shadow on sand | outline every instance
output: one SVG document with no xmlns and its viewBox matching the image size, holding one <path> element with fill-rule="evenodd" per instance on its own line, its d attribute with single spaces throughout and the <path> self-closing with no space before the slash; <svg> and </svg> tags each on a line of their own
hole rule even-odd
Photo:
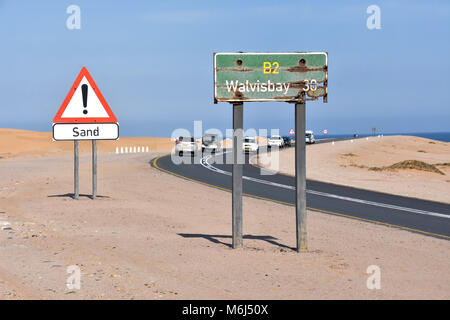
<svg viewBox="0 0 450 320">
<path fill-rule="evenodd" d="M 232 247 L 231 243 L 224 242 L 218 239 L 229 239 L 233 238 L 229 235 L 222 235 L 200 234 L 196 234 L 178 233 L 179 236 L 186 238 L 203 238 L 217 244 L 226 245 L 224 246 Z M 271 244 L 282 248 L 291 250 L 295 250 L 295 248 L 287 246 L 276 241 L 274 240 L 278 240 L 278 239 L 271 236 L 264 236 L 248 235 L 244 235 L 243 237 L 244 241 L 245 239 L 260 240 L 265 241 Z"/>
<path fill-rule="evenodd" d="M 74 199 L 74 194 L 72 193 L 65 193 L 67 194 L 52 195 L 48 195 L 48 198 L 62 198 L 66 197 Z M 84 197 L 92 199 L 92 194 L 79 194 L 79 198 Z M 107 196 L 97 195 L 96 198 L 109 198 L 111 197 Z"/>
</svg>

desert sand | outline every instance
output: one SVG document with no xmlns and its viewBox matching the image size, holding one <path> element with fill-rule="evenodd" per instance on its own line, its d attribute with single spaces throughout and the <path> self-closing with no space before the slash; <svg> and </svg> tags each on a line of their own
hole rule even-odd
<svg viewBox="0 0 450 320">
<path fill-rule="evenodd" d="M 4 129 L 0 128 L 0 158 L 7 158 L 21 156 L 30 156 L 39 157 L 49 155 L 66 155 L 73 152 L 73 141 L 52 141 L 52 132 L 40 132 L 17 129 Z M 117 147 L 121 148 L 132 148 L 137 147 L 144 148 L 148 147 L 150 151 L 170 151 L 174 145 L 174 141 L 169 138 L 147 137 L 123 137 L 118 140 L 109 141 L 105 140 L 98 141 L 97 147 L 99 152 L 106 152 L 115 153 Z M 79 146 L 80 153 L 90 152 L 92 147 L 90 141 L 80 141 Z"/>
<path fill-rule="evenodd" d="M 432 140 L 418 137 L 404 136 L 386 136 L 355 139 L 323 144 L 307 145 L 306 154 L 307 178 L 332 183 L 405 196 L 441 202 L 450 203 L 450 143 Z M 278 161 L 270 162 L 260 157 L 259 161 L 254 156 L 251 161 L 256 165 L 267 168 L 276 169 L 275 164 L 279 164 L 278 172 L 295 176 L 294 157 L 294 148 L 280 150 Z M 439 171 L 423 171 L 424 168 L 412 169 L 405 168 L 401 169 L 388 167 L 409 160 L 414 160 L 433 165 Z"/>
<path fill-rule="evenodd" d="M 450 299 L 450 246 L 448 241 L 387 227 L 315 212 L 308 212 L 308 230 L 309 252 L 297 253 L 291 249 L 295 244 L 295 208 L 267 201 L 244 197 L 244 248 L 231 250 L 231 193 L 169 175 L 150 166 L 151 159 L 161 153 L 116 154 L 108 152 L 99 153 L 98 191 L 100 196 L 96 201 L 89 199 L 91 172 L 89 154 L 82 154 L 80 160 L 80 200 L 74 200 L 69 196 L 73 189 L 73 160 L 70 154 L 49 155 L 46 149 L 38 156 L 18 156 L 0 159 L 0 299 L 430 299 Z M 366 271 L 370 265 L 378 265 L 381 271 L 381 290 L 369 290 L 365 284 L 369 276 Z M 79 290 L 66 288 L 67 268 L 72 264 L 81 268 L 81 286 Z"/>
</svg>

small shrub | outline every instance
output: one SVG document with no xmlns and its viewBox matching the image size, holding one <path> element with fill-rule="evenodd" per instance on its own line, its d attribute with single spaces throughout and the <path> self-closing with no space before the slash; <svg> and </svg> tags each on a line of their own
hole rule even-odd
<svg viewBox="0 0 450 320">
<path fill-rule="evenodd" d="M 445 175 L 445 173 L 438 169 L 435 165 L 426 163 L 422 161 L 414 160 L 406 160 L 394 164 L 389 166 L 379 167 L 373 167 L 369 168 L 369 170 L 374 171 L 392 171 L 404 169 L 412 169 L 417 170 L 437 173 L 443 175 Z"/>
<path fill-rule="evenodd" d="M 434 165 L 437 166 L 441 166 L 448 167 L 446 166 L 450 167 L 450 162 L 445 162 L 447 163 L 438 163 Z"/>
</svg>

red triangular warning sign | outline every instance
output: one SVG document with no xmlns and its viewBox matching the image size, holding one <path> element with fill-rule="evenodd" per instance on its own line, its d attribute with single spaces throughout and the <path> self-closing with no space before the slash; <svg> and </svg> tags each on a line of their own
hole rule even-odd
<svg viewBox="0 0 450 320">
<path fill-rule="evenodd" d="M 53 120 L 53 123 L 115 123 L 118 121 L 86 68 L 84 66 L 80 72 L 73 85 Z"/>
<path fill-rule="evenodd" d="M 289 135 L 295 135 L 295 132 L 293 128 L 291 128 L 289 132 Z"/>
</svg>

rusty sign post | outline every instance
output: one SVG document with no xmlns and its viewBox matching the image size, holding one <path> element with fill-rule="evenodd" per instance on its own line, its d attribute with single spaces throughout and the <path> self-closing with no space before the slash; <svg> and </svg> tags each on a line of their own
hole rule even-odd
<svg viewBox="0 0 450 320">
<path fill-rule="evenodd" d="M 233 127 L 234 131 L 242 129 L 242 117 L 237 121 L 238 115 L 242 116 L 243 102 L 281 101 L 295 104 L 295 130 L 296 134 L 295 153 L 296 183 L 296 225 L 297 251 L 307 251 L 306 203 L 305 126 L 305 100 L 318 100 L 321 96 L 324 102 L 327 102 L 328 89 L 328 54 L 324 52 L 265 53 L 240 53 L 214 53 L 214 103 L 221 102 L 228 102 L 233 104 Z M 242 152 L 242 134 L 238 135 L 235 131 L 233 142 L 233 164 L 232 187 L 233 249 L 242 245 L 242 164 L 237 163 L 238 153 Z M 240 107 L 240 113 L 236 109 Z"/>
</svg>

